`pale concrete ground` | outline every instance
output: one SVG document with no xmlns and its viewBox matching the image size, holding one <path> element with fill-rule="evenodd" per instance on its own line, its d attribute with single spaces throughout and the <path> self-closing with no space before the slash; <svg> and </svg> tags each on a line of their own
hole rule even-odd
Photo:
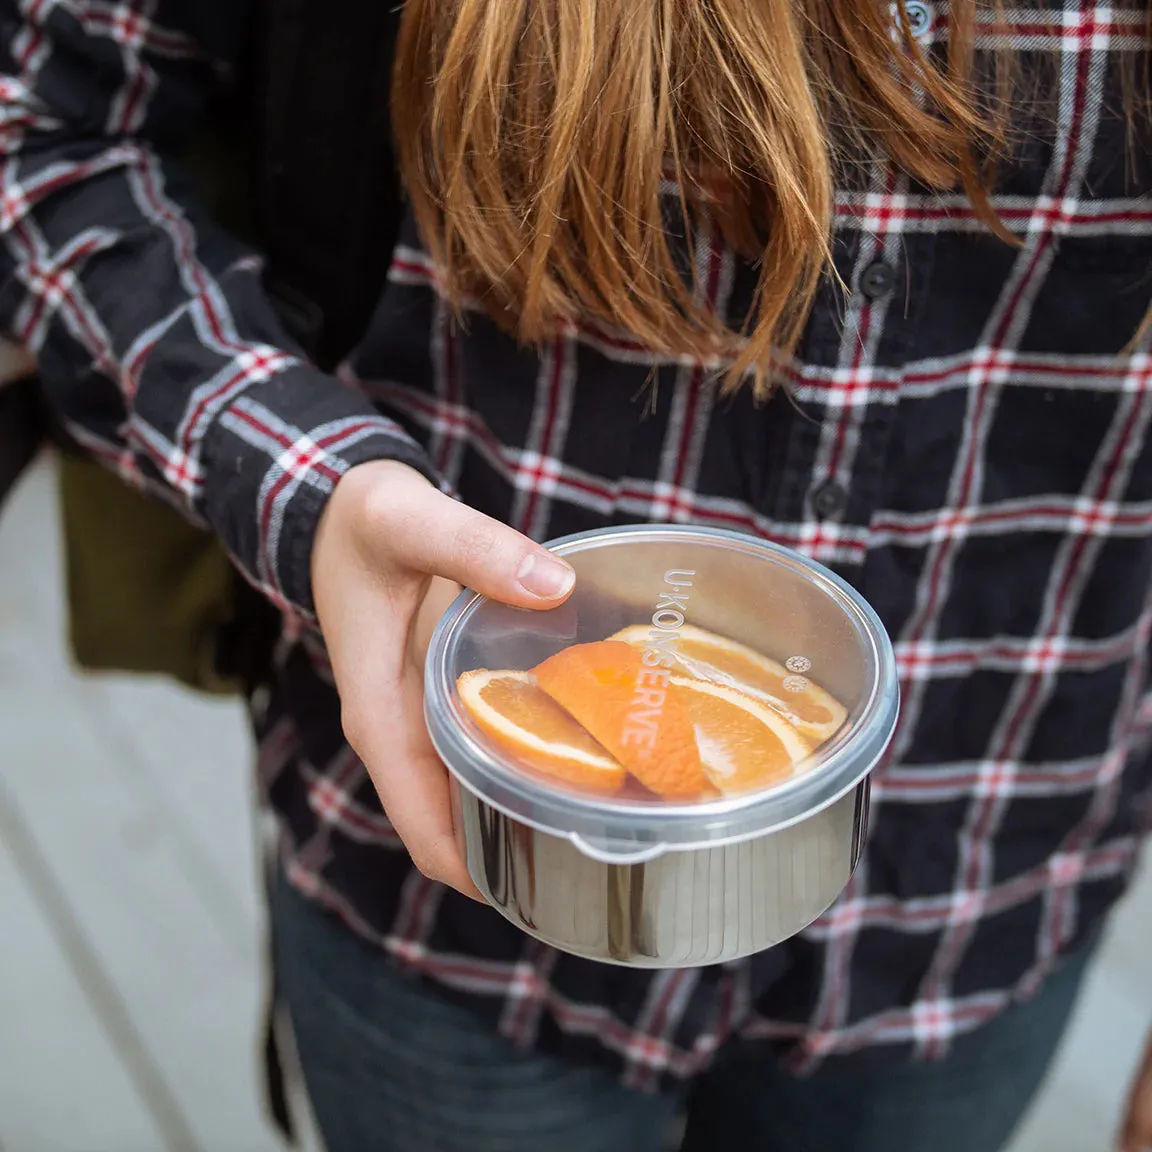
<svg viewBox="0 0 1152 1152">
<path fill-rule="evenodd" d="M 198 700 L 165 685 L 120 679 L 86 680 L 71 672 L 64 651 L 51 470 L 41 467 L 0 522 L 0 1152 L 271 1152 L 279 1146 L 259 1111 L 257 1047 L 260 986 L 259 909 L 250 807 L 247 739 L 237 707 Z M 1147 874 L 1117 920 L 1054 1077 L 1013 1152 L 1107 1152 L 1122 1095 L 1152 1013 L 1152 879 Z"/>
</svg>

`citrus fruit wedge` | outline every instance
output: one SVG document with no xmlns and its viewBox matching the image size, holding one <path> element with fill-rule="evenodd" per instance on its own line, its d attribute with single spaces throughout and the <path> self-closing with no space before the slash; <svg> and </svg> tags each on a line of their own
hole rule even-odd
<svg viewBox="0 0 1152 1152">
<path fill-rule="evenodd" d="M 675 672 L 697 680 L 730 687 L 745 692 L 766 704 L 791 723 L 797 731 L 819 743 L 835 734 L 845 721 L 847 711 L 832 695 L 804 676 L 791 673 L 778 663 L 743 645 L 700 628 L 685 624 L 680 630 L 675 643 L 661 649 L 673 659 Z M 626 628 L 610 639 L 642 649 L 648 644 L 651 630 L 647 625 Z"/>
<path fill-rule="evenodd" d="M 488 737 L 526 766 L 555 779 L 577 787 L 604 794 L 616 793 L 626 780 L 626 770 L 580 724 L 539 687 L 530 672 L 476 670 L 459 676 L 458 690 L 461 701 L 472 718 Z"/>
<path fill-rule="evenodd" d="M 787 721 L 774 710 L 748 694 L 726 686 L 686 677 L 671 677 L 670 689 L 683 703 L 692 726 L 704 771 L 711 784 L 725 795 L 743 793 L 772 786 L 792 777 L 796 766 L 810 754 L 811 746 Z"/>
<path fill-rule="evenodd" d="M 697 748 L 694 729 L 681 694 L 668 690 L 669 672 L 644 665 L 640 650 L 623 642 L 604 641 L 571 646 L 540 664 L 533 672 L 541 689 L 578 722 L 650 791 L 668 799 L 698 800 L 708 784 Z"/>
</svg>

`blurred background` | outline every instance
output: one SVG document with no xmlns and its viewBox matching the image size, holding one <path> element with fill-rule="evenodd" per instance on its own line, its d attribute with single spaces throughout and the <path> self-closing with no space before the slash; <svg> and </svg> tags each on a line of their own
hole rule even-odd
<svg viewBox="0 0 1152 1152">
<path fill-rule="evenodd" d="M 261 1110 L 258 1046 L 262 988 L 261 922 L 247 736 L 238 706 L 199 699 L 165 684 L 118 678 L 85 679 L 71 672 L 65 649 L 52 467 L 47 459 L 31 471 L 0 522 L 0 1152 L 270 1152 L 280 1147 Z M 1118 916 L 1053 1077 L 1013 1152 L 1109 1152 L 1122 1099 L 1152 1017 L 1152 878 L 1147 871 Z"/>
</svg>

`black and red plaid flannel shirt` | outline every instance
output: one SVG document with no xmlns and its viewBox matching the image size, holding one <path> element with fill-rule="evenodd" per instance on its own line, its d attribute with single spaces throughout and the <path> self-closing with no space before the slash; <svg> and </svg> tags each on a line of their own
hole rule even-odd
<svg viewBox="0 0 1152 1152">
<path fill-rule="evenodd" d="M 730 1039 L 769 1043 L 798 1070 L 857 1053 L 941 1058 L 954 1039 L 1033 991 L 1062 956 L 1093 934 L 1125 887 L 1152 818 L 1152 695 L 1147 666 L 1152 616 L 1152 363 L 1147 346 L 1124 352 L 1152 297 L 1152 169 L 1148 152 L 1128 138 L 1118 82 L 1121 58 L 1143 48 L 1143 16 L 1102 3 L 1029 4 L 982 28 L 982 46 L 1012 45 L 1051 82 L 1052 116 L 1028 132 L 995 202 L 1019 247 L 991 238 L 962 197 L 931 194 L 881 165 L 839 196 L 836 262 L 851 296 L 825 286 L 791 370 L 792 400 L 720 399 L 708 365 L 660 362 L 623 335 L 575 327 L 537 351 L 519 350 L 478 314 L 460 326 L 437 294 L 435 273 L 411 234 L 397 252 L 379 312 L 339 384 L 294 356 L 262 288 L 259 261 L 206 218 L 162 154 L 195 127 L 207 86 L 238 45 L 249 5 L 238 0 L 0 0 L 0 323 L 35 351 L 43 378 L 76 438 L 128 480 L 162 494 L 217 531 L 246 575 L 287 613 L 276 691 L 261 736 L 261 774 L 290 878 L 399 964 L 472 1007 L 517 1044 L 611 1066 L 627 1084 L 650 1089 L 693 1075 Z M 872 601 L 895 639 L 906 705 L 892 756 L 877 778 L 874 826 L 864 863 L 841 901 L 800 937 L 750 961 L 705 970 L 635 973 L 562 956 L 414 872 L 340 728 L 338 702 L 310 612 L 309 553 L 317 519 L 338 478 L 355 463 L 385 456 L 416 463 L 471 503 L 539 539 L 615 523 L 670 520 L 741 529 L 793 546 L 836 568 Z M 716 307 L 738 317 L 750 302 L 752 274 L 705 234 L 695 255 L 702 287 Z M 940 43 L 948 34 L 945 6 L 905 2 L 918 35 Z"/>
</svg>

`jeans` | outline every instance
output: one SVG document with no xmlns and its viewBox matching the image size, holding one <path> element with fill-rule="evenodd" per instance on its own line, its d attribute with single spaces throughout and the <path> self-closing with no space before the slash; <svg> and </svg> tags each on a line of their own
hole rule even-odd
<svg viewBox="0 0 1152 1152">
<path fill-rule="evenodd" d="M 517 1050 L 471 1014 L 400 976 L 380 953 L 289 888 L 282 878 L 273 894 L 272 913 L 279 994 L 290 1013 L 309 1097 L 329 1152 L 665 1152 L 682 1102 L 630 1091 L 604 1072 Z M 735 1047 L 692 1087 L 687 1100 L 687 1127 L 681 1152 L 997 1152 L 1005 1146 L 1041 1084 L 1067 1024 L 1094 949 L 1087 948 L 1061 966 L 1032 1001 L 1010 1009 L 980 1030 L 957 1039 L 949 1057 L 941 1063 L 828 1064 L 810 1078 L 794 1078 L 759 1052 L 754 1057 Z"/>
</svg>

